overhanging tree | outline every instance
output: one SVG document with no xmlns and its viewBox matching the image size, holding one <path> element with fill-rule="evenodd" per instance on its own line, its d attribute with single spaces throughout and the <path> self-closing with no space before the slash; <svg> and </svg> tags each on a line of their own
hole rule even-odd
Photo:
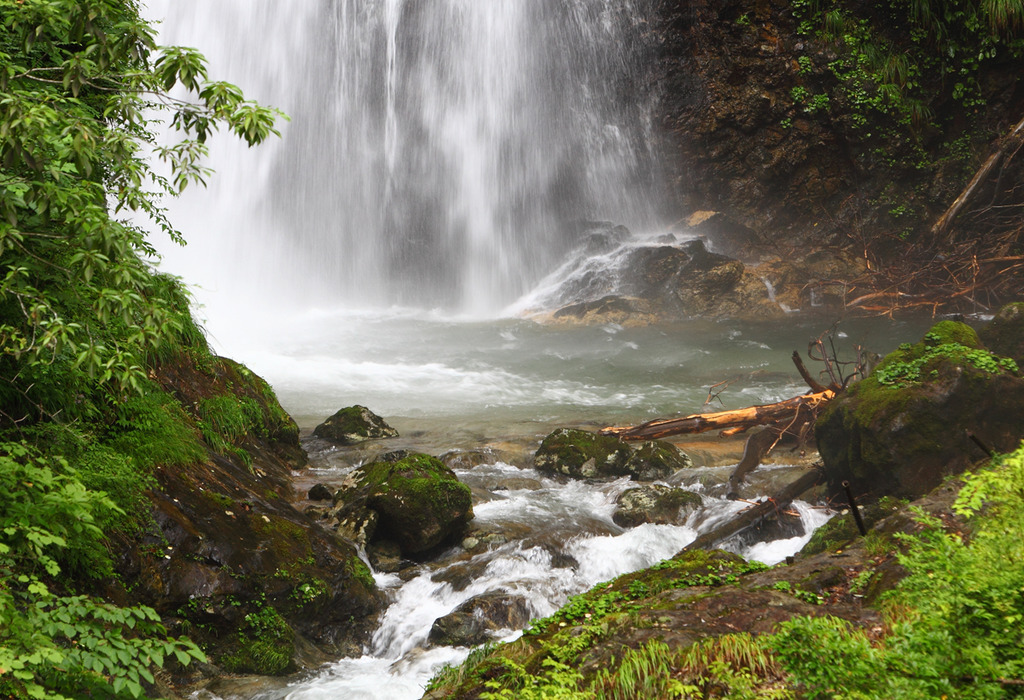
<svg viewBox="0 0 1024 700">
<path fill-rule="evenodd" d="M 187 638 L 169 639 L 154 610 L 146 607 L 119 607 L 82 595 L 67 563 L 85 562 L 93 577 L 111 573 L 100 522 L 122 511 L 106 494 L 85 489 L 76 466 L 56 453 L 61 448 L 32 427 L 55 422 L 85 424 L 77 439 L 91 439 L 88 425 L 112 422 L 123 399 L 156 390 L 149 374 L 161 354 L 206 345 L 189 312 L 187 295 L 176 280 L 153 271 L 154 253 L 138 221 L 148 219 L 181 243 L 161 206 L 160 200 L 204 179 L 205 140 L 221 126 L 254 145 L 272 135 L 278 112 L 247 101 L 235 85 L 209 80 L 203 57 L 193 49 L 156 46 L 154 29 L 140 17 L 136 0 L 0 0 L 0 697 L 139 697 L 167 658 L 182 663 L 206 657 Z M 155 137 L 156 113 L 169 120 L 180 139 L 162 146 Z M 161 175 L 149 159 L 166 161 L 168 175 Z"/>
<path fill-rule="evenodd" d="M 246 100 L 237 86 L 208 79 L 204 57 L 192 48 L 156 46 L 154 28 L 141 18 L 135 0 L 0 0 L 0 344 L 0 425 L 8 427 L 48 417 L 64 418 L 93 411 L 95 393 L 138 391 L 145 381 L 147 358 L 191 328 L 186 303 L 177 285 L 154 273 L 149 263 L 154 253 L 136 220 L 148 218 L 181 243 L 181 238 L 165 216 L 160 200 L 205 179 L 206 139 L 221 125 L 253 146 L 273 134 L 278 112 Z M 167 116 L 181 139 L 169 146 L 156 143 L 153 113 Z M 153 153 L 169 165 L 169 176 L 161 175 L 147 159 Z M 178 84 L 184 88 L 185 98 L 169 94 Z"/>
</svg>

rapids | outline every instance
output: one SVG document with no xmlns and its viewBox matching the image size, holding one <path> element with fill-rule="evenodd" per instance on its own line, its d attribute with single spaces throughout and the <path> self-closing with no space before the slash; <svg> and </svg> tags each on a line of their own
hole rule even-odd
<svg viewBox="0 0 1024 700">
<path fill-rule="evenodd" d="M 730 467 L 706 467 L 677 478 L 680 485 L 705 494 L 705 505 L 682 526 L 645 525 L 624 531 L 611 520 L 615 499 L 627 482 L 558 484 L 525 468 L 540 439 L 555 427 L 626 423 L 701 410 L 714 384 L 729 382 L 715 406 L 732 408 L 786 398 L 804 390 L 788 358 L 830 324 L 792 314 L 784 325 L 700 321 L 640 328 L 543 326 L 522 315 L 573 301 L 573 283 L 596 279 L 614 289 L 617 257 L 577 250 L 582 220 L 621 222 L 639 235 L 622 246 L 646 244 L 660 236 L 661 183 L 650 106 L 657 97 L 643 71 L 651 59 L 650 0 L 149 0 L 148 16 L 164 20 L 160 42 L 198 46 L 210 60 L 212 76 L 238 82 L 250 97 L 290 114 L 281 139 L 253 151 L 223 138 L 211 144 L 211 165 L 218 171 L 208 190 L 189 191 L 169 206 L 171 218 L 190 245 L 181 250 L 156 237 L 165 268 L 191 284 L 213 347 L 266 378 L 305 432 L 344 405 L 365 404 L 399 430 L 402 438 L 343 451 L 306 438 L 313 465 L 301 479 L 335 482 L 376 450 L 406 448 L 432 453 L 489 451 L 491 462 L 456 471 L 477 493 L 475 524 L 510 535 L 472 555 L 455 547 L 437 562 L 421 565 L 410 580 L 376 574 L 392 601 L 363 657 L 337 661 L 298 679 L 214 686 L 221 697 L 415 699 L 437 667 L 463 659 L 469 650 L 424 647 L 432 622 L 479 592 L 503 591 L 523 596 L 535 616 L 549 615 L 576 592 L 672 555 L 702 531 L 743 505 L 722 499 Z M 774 563 L 793 553 L 828 514 L 799 503 L 805 532 L 768 543 L 731 543 L 743 555 Z M 897 326 L 844 324 L 845 343 L 884 353 L 920 329 Z M 770 492 L 785 466 L 759 470 L 751 480 L 751 494 Z M 500 487 L 511 476 L 536 484 L 536 488 Z"/>
</svg>

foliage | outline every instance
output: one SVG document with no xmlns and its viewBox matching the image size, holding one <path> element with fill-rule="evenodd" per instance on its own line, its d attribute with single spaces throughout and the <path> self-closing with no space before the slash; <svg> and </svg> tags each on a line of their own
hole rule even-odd
<svg viewBox="0 0 1024 700">
<path fill-rule="evenodd" d="M 10 697 L 81 697 L 86 694 L 119 697 L 141 697 L 146 683 L 153 683 L 153 667 L 163 667 L 169 657 L 187 665 L 192 659 L 206 660 L 201 651 L 188 639 L 168 639 L 156 613 L 148 607 L 121 608 L 81 596 L 60 596 L 52 590 L 66 560 L 84 560 L 99 571 L 111 570 L 102 545 L 103 532 L 96 525 L 97 515 L 118 509 L 104 494 L 86 490 L 65 461 L 47 459 L 24 443 L 0 443 L 0 692 Z"/>
<path fill-rule="evenodd" d="M 538 676 L 531 675 L 520 665 L 508 660 L 504 661 L 506 672 L 501 680 L 489 680 L 484 684 L 489 689 L 479 695 L 484 700 L 586 700 L 594 696 L 579 689 L 583 677 L 581 673 L 568 664 L 552 659 L 546 659 L 542 662 L 546 672 Z"/>
<path fill-rule="evenodd" d="M 203 57 L 193 49 L 155 46 L 155 29 L 141 18 L 137 0 L 0 0 L 0 441 L 0 473 L 0 696 L 138 696 L 169 657 L 183 664 L 204 656 L 188 639 L 168 640 L 155 612 L 145 607 L 121 608 L 74 594 L 85 578 L 106 576 L 112 571 L 103 536 L 148 525 L 145 491 L 153 485 L 153 468 L 190 464 L 206 456 L 194 419 L 153 381 L 156 366 L 179 356 L 209 357 L 204 335 L 189 313 L 190 298 L 177 279 L 153 271 L 154 250 L 145 239 L 144 226 L 152 226 L 183 242 L 164 215 L 161 200 L 205 179 L 206 141 L 221 125 L 253 145 L 272 135 L 277 112 L 247 101 L 237 87 L 208 79 Z M 206 415 L 217 434 L 233 444 L 238 425 L 215 406 Z M 176 142 L 161 146 L 153 130 L 161 113 L 176 131 Z"/>
<path fill-rule="evenodd" d="M 251 398 L 226 394 L 200 400 L 196 406 L 196 412 L 199 418 L 198 426 L 206 443 L 218 453 L 235 455 L 247 466 L 251 466 L 251 456 L 237 445 L 250 433 L 265 433 L 266 429 L 263 423 L 263 410 L 258 402 Z"/>
<path fill-rule="evenodd" d="M 985 350 L 968 348 L 957 343 L 945 343 L 925 349 L 918 357 L 904 361 L 893 361 L 877 368 L 873 376 L 880 384 L 896 387 L 901 387 L 922 381 L 922 371 L 934 365 L 937 360 L 948 360 L 958 363 L 965 363 L 989 374 L 997 374 L 1003 372 L 1017 373 L 1018 369 L 1015 361 L 1009 358 L 1000 358 Z"/>
<path fill-rule="evenodd" d="M 1015 360 L 998 356 L 984 349 L 975 331 L 965 324 L 951 321 L 943 321 L 934 325 L 924 336 L 921 342 L 914 345 L 904 344 L 884 359 L 870 376 L 870 380 L 884 386 L 900 388 L 922 381 L 924 369 L 932 368 L 931 377 L 936 375 L 935 367 L 943 361 L 965 364 L 990 374 L 1006 372 L 1016 374 L 1018 370 Z"/>
<path fill-rule="evenodd" d="M 1024 456 L 1024 446 L 987 471 L 969 476 L 953 508 L 973 526 L 970 538 L 944 530 L 941 520 L 918 513 L 923 529 L 916 535 L 901 535 L 907 550 L 898 557 L 910 574 L 886 597 L 887 633 L 881 643 L 874 643 L 866 634 L 835 618 L 799 618 L 784 624 L 772 643 L 788 673 L 809 692 L 809 697 L 880 698 L 946 697 L 951 698 L 1000 698 L 1010 696 L 1010 681 L 1024 677 L 1024 624 Z"/>
<path fill-rule="evenodd" d="M 294 651 L 294 632 L 275 609 L 269 606 L 264 606 L 244 616 L 244 626 L 238 632 L 239 650 L 221 660 L 227 669 L 236 672 L 248 672 L 266 675 L 281 675 L 294 670 L 292 655 Z"/>
<path fill-rule="evenodd" d="M 757 637 L 744 633 L 737 633 L 704 640 L 680 651 L 674 665 L 678 674 L 695 687 L 691 698 L 708 698 L 721 696 L 738 700 L 768 699 L 791 700 L 795 696 L 782 684 L 785 674 L 772 654 L 767 637 Z"/>
<path fill-rule="evenodd" d="M 638 649 L 627 651 L 615 669 L 605 668 L 599 671 L 592 684 L 594 695 L 598 700 L 631 700 L 645 698 L 685 698 L 699 689 L 695 686 L 685 685 L 675 676 L 677 665 L 677 653 L 672 651 L 666 644 L 655 640 L 648 643 Z"/>
<path fill-rule="evenodd" d="M 863 163 L 908 172 L 932 167 L 944 160 L 965 164 L 963 145 L 979 132 L 986 106 L 983 76 L 1007 71 L 1006 62 L 1024 59 L 1024 3 L 1020 0 L 986 0 L 981 2 L 955 3 L 936 0 L 885 0 L 879 3 L 825 2 L 818 0 L 796 0 L 792 3 L 799 33 L 820 43 L 812 55 L 799 57 L 799 83 L 793 90 L 794 104 L 803 104 L 805 113 L 828 112 L 834 104 L 834 125 L 847 130 L 854 143 L 861 143 Z M 944 134 L 940 142 L 926 143 L 938 133 Z M 818 103 L 810 103 L 812 92 L 821 97 Z"/>
<path fill-rule="evenodd" d="M 147 473 L 157 465 L 175 466 L 191 464 L 205 458 L 205 452 L 179 403 L 170 395 L 154 388 L 149 393 L 129 398 L 116 407 L 116 417 L 108 439 L 108 444 L 117 451 L 130 457 L 140 471 Z"/>
<path fill-rule="evenodd" d="M 252 145 L 271 135 L 276 112 L 247 101 L 236 87 L 208 79 L 203 57 L 193 49 L 155 46 L 154 29 L 140 18 L 134 1 L 0 0 L 0 252 L 0 331 L 4 384 L 0 420 L 13 423 L 45 416 L 74 417 L 102 407 L 101 395 L 144 391 L 146 361 L 166 345 L 196 334 L 194 324 L 182 310 L 180 295 L 167 294 L 173 283 L 152 272 L 145 259 L 154 254 L 140 227 L 127 216 L 148 218 L 177 240 L 158 200 L 203 180 L 207 138 L 221 123 Z M 159 146 L 151 129 L 151 110 L 164 110 L 183 139 L 169 146 Z M 160 175 L 145 158 L 149 148 L 170 165 L 170 176 Z M 166 92 L 179 84 L 188 96 L 174 99 Z"/>
</svg>

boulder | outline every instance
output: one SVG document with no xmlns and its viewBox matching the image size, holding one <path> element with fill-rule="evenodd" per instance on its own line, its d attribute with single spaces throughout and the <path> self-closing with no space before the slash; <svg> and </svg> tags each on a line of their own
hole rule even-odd
<svg viewBox="0 0 1024 700">
<path fill-rule="evenodd" d="M 343 445 L 353 445 L 372 439 L 399 437 L 398 433 L 381 418 L 363 406 L 357 405 L 341 409 L 314 429 L 314 436 Z"/>
<path fill-rule="evenodd" d="M 310 488 L 307 495 L 308 500 L 315 501 L 325 501 L 332 500 L 332 494 L 328 486 L 319 482 Z"/>
<path fill-rule="evenodd" d="M 486 642 L 493 638 L 498 630 L 507 629 L 521 629 L 529 622 L 531 615 L 527 601 L 523 597 L 501 592 L 496 592 L 476 596 L 459 605 L 453 612 L 438 619 L 434 622 L 427 640 L 431 645 L 450 646 L 477 646 Z"/>
<path fill-rule="evenodd" d="M 980 338 L 988 349 L 997 354 L 1012 358 L 1019 364 L 1024 364 L 1024 302 L 1015 302 L 1002 307 L 988 324 L 979 331 Z"/>
<path fill-rule="evenodd" d="M 535 468 L 539 471 L 551 474 L 559 474 L 579 479 L 599 477 L 613 477 L 628 475 L 626 465 L 631 454 L 629 446 L 622 440 L 613 436 L 604 436 L 582 430 L 561 428 L 550 433 L 542 442 L 534 457 Z"/>
<path fill-rule="evenodd" d="M 577 222 L 575 234 L 579 239 L 586 252 L 593 255 L 608 253 L 618 247 L 631 238 L 630 230 L 624 226 L 605 221 L 601 222 L 583 221 Z"/>
<path fill-rule="evenodd" d="M 357 524 L 368 522 L 363 511 L 372 511 L 376 516 L 375 528 L 364 535 L 367 542 L 385 539 L 396 542 L 404 555 L 419 553 L 458 539 L 473 516 L 470 488 L 459 481 L 453 471 L 435 458 L 424 454 L 411 453 L 395 461 L 381 461 L 362 466 L 350 474 L 335 497 L 338 508 L 338 519 L 343 523 L 346 516 Z"/>
<path fill-rule="evenodd" d="M 348 501 L 341 502 L 330 514 L 330 518 L 334 523 L 334 528 L 341 537 L 361 547 L 365 547 L 373 540 L 379 520 L 379 514 L 374 510 L 368 507 L 365 498 L 355 498 Z"/>
<path fill-rule="evenodd" d="M 971 430 L 983 443 L 1000 452 L 1015 449 L 1024 434 L 1024 384 L 1013 361 L 982 350 L 976 333 L 967 325 L 945 320 L 934 326 L 917 345 L 904 345 L 884 358 L 870 375 L 830 403 L 816 422 L 816 437 L 832 494 L 842 494 L 842 482 L 849 481 L 856 494 L 870 493 L 874 499 L 888 494 L 915 498 L 935 488 L 948 475 L 961 472 L 984 455 L 966 434 Z"/>
<path fill-rule="evenodd" d="M 701 495 L 679 488 L 655 484 L 651 484 L 625 490 L 618 498 L 613 521 L 622 527 L 634 527 L 643 523 L 666 524 L 677 524 L 686 518 L 687 514 L 702 504 Z"/>
<path fill-rule="evenodd" d="M 396 573 L 414 565 L 411 561 L 402 558 L 401 549 L 397 543 L 385 539 L 366 546 L 367 556 L 371 565 L 375 571 L 387 573 Z"/>
<path fill-rule="evenodd" d="M 596 299 L 569 304 L 556 310 L 550 317 L 552 323 L 573 323 L 595 325 L 612 323 L 627 326 L 648 324 L 657 320 L 656 307 L 647 300 L 616 295 L 606 295 Z"/>
<path fill-rule="evenodd" d="M 670 443 L 663 441 L 654 440 L 642 443 L 630 456 L 625 467 L 631 478 L 637 481 L 651 481 L 659 479 L 664 479 L 679 470 L 694 467 L 693 462 L 686 454 Z"/>
</svg>

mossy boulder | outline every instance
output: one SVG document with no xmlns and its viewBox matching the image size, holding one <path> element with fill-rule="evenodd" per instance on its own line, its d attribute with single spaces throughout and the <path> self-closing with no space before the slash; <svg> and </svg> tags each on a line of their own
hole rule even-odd
<svg viewBox="0 0 1024 700">
<path fill-rule="evenodd" d="M 398 437 L 399 433 L 381 418 L 364 406 L 356 405 L 340 410 L 314 429 L 314 436 L 343 445 L 354 445 L 372 439 L 377 439 Z"/>
<path fill-rule="evenodd" d="M 1015 302 L 1002 307 L 995 316 L 979 333 L 981 339 L 987 348 L 997 354 L 1012 358 L 1019 364 L 1024 364 L 1024 302 Z"/>
<path fill-rule="evenodd" d="M 967 438 L 969 430 L 995 450 L 1012 450 L 1024 435 L 1024 384 L 1013 361 L 983 350 L 975 332 L 963 323 L 945 321 L 935 325 L 918 344 L 902 346 L 884 358 L 871 375 L 831 402 L 816 423 L 816 436 L 832 493 L 842 493 L 842 482 L 849 480 L 855 493 L 869 493 L 874 499 L 888 494 L 915 497 L 932 490 L 946 475 L 958 473 L 984 454 Z"/>
<path fill-rule="evenodd" d="M 365 509 L 377 514 L 375 527 L 365 535 L 369 541 L 390 540 L 398 544 L 404 555 L 419 553 L 458 539 L 473 516 L 470 488 L 459 481 L 454 472 L 437 459 L 425 454 L 412 453 L 394 461 L 381 461 L 362 466 L 350 474 L 335 498 L 343 512 L 349 513 Z"/>
<path fill-rule="evenodd" d="M 676 487 L 672 487 L 656 484 L 651 484 L 625 490 L 617 499 L 612 521 L 623 527 L 634 527 L 645 523 L 664 524 L 678 524 L 691 512 L 702 504 L 701 495 Z"/>
<path fill-rule="evenodd" d="M 535 468 L 539 471 L 551 474 L 558 474 L 580 479 L 599 477 L 615 477 L 628 475 L 626 465 L 631 455 L 631 450 L 627 443 L 617 437 L 600 435 L 582 430 L 561 428 L 550 433 L 542 442 L 534 457 Z"/>
<path fill-rule="evenodd" d="M 631 478 L 637 481 L 650 481 L 666 478 L 677 471 L 694 467 L 693 462 L 686 454 L 670 443 L 663 441 L 652 440 L 642 443 L 630 456 L 625 467 Z"/>
</svg>

